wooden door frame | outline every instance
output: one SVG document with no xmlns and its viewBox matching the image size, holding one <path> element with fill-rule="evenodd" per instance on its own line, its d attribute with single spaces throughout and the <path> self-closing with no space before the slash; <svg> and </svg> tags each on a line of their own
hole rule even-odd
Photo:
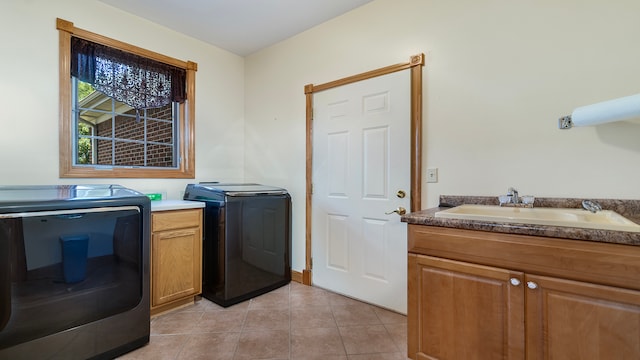
<svg viewBox="0 0 640 360">
<path fill-rule="evenodd" d="M 411 69 L 411 109 L 410 162 L 411 166 L 410 175 L 411 190 L 410 195 L 410 211 L 416 211 L 421 209 L 422 148 L 422 68 L 424 64 L 424 54 L 411 55 L 409 62 L 397 64 L 355 75 L 319 85 L 308 84 L 304 88 L 306 100 L 306 221 L 305 269 L 302 274 L 302 284 L 311 285 L 312 256 L 311 246 L 312 224 L 312 173 L 313 145 L 312 141 L 313 119 L 313 94 L 325 90 L 407 69 Z"/>
</svg>

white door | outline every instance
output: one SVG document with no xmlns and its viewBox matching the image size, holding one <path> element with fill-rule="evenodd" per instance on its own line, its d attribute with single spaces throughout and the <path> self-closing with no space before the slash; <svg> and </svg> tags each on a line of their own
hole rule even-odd
<svg viewBox="0 0 640 360">
<path fill-rule="evenodd" d="M 313 285 L 406 314 L 407 290 L 407 251 L 406 224 L 401 222 L 398 213 L 385 214 L 400 207 L 408 210 L 410 205 L 410 70 L 405 70 L 314 93 L 313 146 L 312 248 L 313 266 Z"/>
</svg>

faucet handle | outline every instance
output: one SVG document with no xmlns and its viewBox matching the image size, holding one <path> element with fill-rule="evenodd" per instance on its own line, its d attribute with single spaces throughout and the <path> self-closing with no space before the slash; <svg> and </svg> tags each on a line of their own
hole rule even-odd
<svg viewBox="0 0 640 360">
<path fill-rule="evenodd" d="M 507 195 L 512 196 L 515 194 L 519 193 L 518 192 L 515 188 L 511 187 L 509 187 L 508 190 Z"/>
<path fill-rule="evenodd" d="M 597 211 L 601 211 L 602 209 L 601 205 L 596 202 L 597 201 L 589 200 L 583 200 L 582 203 L 583 208 L 593 213 L 596 213 Z"/>
<path fill-rule="evenodd" d="M 535 201 L 535 197 L 530 195 L 523 195 L 522 197 L 521 195 L 521 200 L 522 204 L 527 205 L 533 207 L 534 201 Z"/>
</svg>

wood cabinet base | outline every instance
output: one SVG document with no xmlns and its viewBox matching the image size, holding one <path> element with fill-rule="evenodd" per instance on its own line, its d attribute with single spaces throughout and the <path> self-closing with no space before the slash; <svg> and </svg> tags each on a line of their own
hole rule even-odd
<svg viewBox="0 0 640 360">
<path fill-rule="evenodd" d="M 579 359 L 583 360 L 612 359 L 640 359 L 640 247 L 633 246 L 474 231 L 415 225 L 409 225 L 408 283 L 408 357 L 417 360 L 485 359 Z"/>
<path fill-rule="evenodd" d="M 151 266 L 151 314 L 156 314 L 194 302 L 194 296 L 200 294 L 202 290 L 202 209 L 190 209 L 188 210 L 160 211 L 152 213 Z"/>
<path fill-rule="evenodd" d="M 186 306 L 193 305 L 195 302 L 196 297 L 194 296 L 173 301 L 173 302 L 158 306 L 151 308 L 150 313 L 151 316 L 157 316 L 162 314 L 166 312 L 176 310 Z"/>
</svg>

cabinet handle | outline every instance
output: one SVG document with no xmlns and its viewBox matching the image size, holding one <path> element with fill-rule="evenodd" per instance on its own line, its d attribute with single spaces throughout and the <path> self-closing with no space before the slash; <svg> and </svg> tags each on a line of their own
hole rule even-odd
<svg viewBox="0 0 640 360">
<path fill-rule="evenodd" d="M 527 287 L 530 289 L 536 289 L 538 286 L 538 284 L 532 281 L 528 281 L 527 283 Z"/>
<path fill-rule="evenodd" d="M 521 281 L 519 279 L 515 278 L 511 278 L 510 281 L 511 285 L 515 286 L 519 286 L 521 283 Z"/>
</svg>

